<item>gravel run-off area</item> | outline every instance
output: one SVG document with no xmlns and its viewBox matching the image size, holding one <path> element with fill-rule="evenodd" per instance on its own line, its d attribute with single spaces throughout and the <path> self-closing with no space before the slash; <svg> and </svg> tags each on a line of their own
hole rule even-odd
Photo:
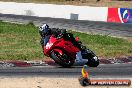
<svg viewBox="0 0 132 88">
<path fill-rule="evenodd" d="M 0 88 L 83 88 L 79 83 L 78 78 L 58 78 L 42 77 L 0 77 Z M 132 88 L 132 86 L 86 86 L 88 87 L 84 87 L 87 88 Z M 131 78 L 130 80 L 132 80 Z"/>
</svg>

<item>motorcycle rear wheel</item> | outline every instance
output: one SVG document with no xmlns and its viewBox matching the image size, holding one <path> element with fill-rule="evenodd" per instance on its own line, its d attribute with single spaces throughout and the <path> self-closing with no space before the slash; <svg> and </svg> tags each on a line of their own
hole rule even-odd
<svg viewBox="0 0 132 88">
<path fill-rule="evenodd" d="M 53 51 L 51 53 L 51 58 L 58 64 L 65 68 L 69 68 L 70 67 L 74 64 L 74 60 L 69 56 L 66 54 L 61 55 L 57 52 Z"/>
<path fill-rule="evenodd" d="M 99 64 L 99 59 L 96 59 L 92 58 L 91 60 L 90 58 L 87 64 L 89 67 L 97 67 Z"/>
</svg>

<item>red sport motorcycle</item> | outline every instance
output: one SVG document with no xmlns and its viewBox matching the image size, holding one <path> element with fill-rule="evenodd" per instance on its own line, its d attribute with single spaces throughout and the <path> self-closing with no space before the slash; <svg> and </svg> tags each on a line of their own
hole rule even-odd
<svg viewBox="0 0 132 88">
<path fill-rule="evenodd" d="M 76 60 L 77 52 L 78 52 L 81 50 L 78 48 L 72 43 L 71 38 L 73 38 L 73 34 L 69 33 L 64 33 L 66 34 L 62 34 L 58 37 L 57 38 L 52 35 L 51 36 L 47 44 L 45 45 L 47 46 L 43 46 L 43 50 L 44 54 L 45 55 L 52 58 L 55 62 L 63 67 L 71 67 L 75 62 L 76 64 Z M 88 49 L 83 50 L 85 51 L 81 51 L 81 55 L 83 59 L 87 59 L 88 60 L 86 64 L 91 67 L 97 67 L 99 64 L 99 60 L 95 54 L 90 50 Z M 75 38 L 76 42 L 78 42 L 79 41 L 78 37 Z"/>
</svg>

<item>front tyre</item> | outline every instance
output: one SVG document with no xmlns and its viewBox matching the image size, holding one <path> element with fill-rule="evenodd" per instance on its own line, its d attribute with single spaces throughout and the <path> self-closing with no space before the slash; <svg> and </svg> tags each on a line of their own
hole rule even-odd
<svg viewBox="0 0 132 88">
<path fill-rule="evenodd" d="M 61 55 L 57 52 L 56 51 L 52 51 L 51 53 L 51 57 L 55 62 L 63 67 L 67 68 L 71 67 L 74 63 L 74 61 L 71 57 L 64 53 L 65 54 Z"/>
</svg>

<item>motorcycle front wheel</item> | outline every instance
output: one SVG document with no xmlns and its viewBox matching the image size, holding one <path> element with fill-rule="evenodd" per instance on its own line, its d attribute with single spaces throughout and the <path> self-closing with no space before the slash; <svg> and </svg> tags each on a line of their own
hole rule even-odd
<svg viewBox="0 0 132 88">
<path fill-rule="evenodd" d="M 74 61 L 71 57 L 64 53 L 65 54 L 61 55 L 57 52 L 53 51 L 51 53 L 51 57 L 55 62 L 63 67 L 67 68 L 71 67 L 74 63 Z"/>
</svg>

